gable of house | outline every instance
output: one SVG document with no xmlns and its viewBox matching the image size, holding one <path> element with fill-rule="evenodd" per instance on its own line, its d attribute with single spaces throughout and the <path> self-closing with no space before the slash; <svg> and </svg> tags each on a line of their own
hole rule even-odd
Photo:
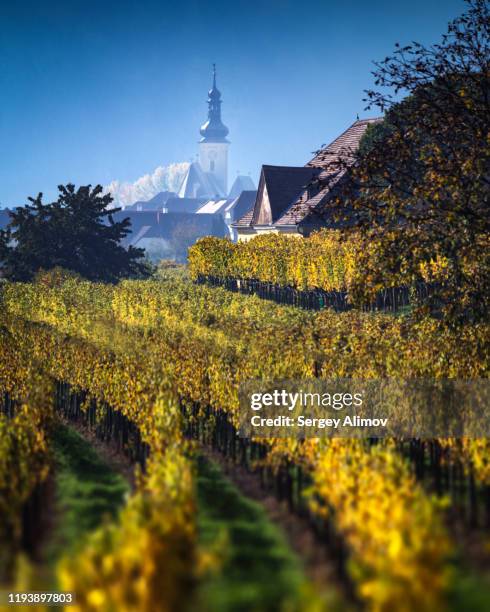
<svg viewBox="0 0 490 612">
<path fill-rule="evenodd" d="M 328 201 L 336 192 L 345 173 L 345 162 L 349 163 L 369 125 L 379 122 L 380 118 L 358 120 L 327 146 L 321 148 L 303 168 L 289 167 L 263 166 L 257 197 L 253 206 L 240 217 L 232 226 L 238 231 L 238 237 L 253 234 L 259 230 L 264 232 L 269 225 L 270 231 L 307 234 L 313 229 L 323 226 L 338 226 L 335 221 L 320 213 Z M 315 173 L 301 175 L 300 170 L 315 170 Z M 313 179 L 319 179 L 316 186 Z"/>
<path fill-rule="evenodd" d="M 287 167 L 264 165 L 262 169 L 257 195 L 252 216 L 252 225 L 271 225 L 276 222 L 291 203 L 305 187 L 319 172 L 318 168 L 306 167 Z"/>
</svg>

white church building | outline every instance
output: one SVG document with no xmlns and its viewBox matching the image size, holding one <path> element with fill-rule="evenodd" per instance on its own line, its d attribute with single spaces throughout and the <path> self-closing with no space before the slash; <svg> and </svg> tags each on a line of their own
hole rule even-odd
<svg viewBox="0 0 490 612">
<path fill-rule="evenodd" d="M 228 161 L 230 142 L 227 138 L 229 131 L 222 121 L 221 114 L 221 93 L 216 86 L 216 69 L 214 64 L 212 86 L 208 93 L 208 118 L 200 128 L 199 153 L 198 160 L 190 164 L 177 193 L 168 191 L 158 193 L 148 201 L 138 201 L 118 214 L 121 218 L 129 216 L 133 230 L 126 243 L 145 248 L 153 259 L 172 257 L 168 254 L 175 250 L 178 242 L 183 248 L 188 241 L 191 245 L 197 238 L 207 235 L 227 236 L 233 240 L 237 239 L 237 233 L 232 224 L 242 217 L 254 204 L 256 193 L 256 188 L 250 176 L 238 175 L 229 190 L 228 183 Z"/>
<path fill-rule="evenodd" d="M 216 68 L 213 64 L 213 80 L 212 87 L 208 93 L 208 117 L 205 123 L 201 126 L 200 131 L 201 138 L 199 142 L 199 160 L 191 163 L 182 183 L 178 194 L 179 198 L 233 199 L 237 198 L 242 191 L 255 190 L 255 186 L 250 176 L 238 175 L 229 191 L 228 186 L 228 162 L 230 142 L 227 138 L 229 130 L 222 120 L 221 113 L 221 94 L 216 84 Z"/>
</svg>

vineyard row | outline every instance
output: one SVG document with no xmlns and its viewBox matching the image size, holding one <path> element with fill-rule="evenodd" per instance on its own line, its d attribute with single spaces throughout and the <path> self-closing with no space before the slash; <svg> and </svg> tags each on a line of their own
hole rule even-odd
<svg viewBox="0 0 490 612">
<path fill-rule="evenodd" d="M 303 313 L 217 289 L 171 280 L 161 283 L 129 282 L 113 288 L 66 280 L 55 287 L 46 284 L 6 287 L 4 305 L 10 313 L 57 327 L 61 335 L 48 328 L 17 319 L 6 323 L 21 344 L 27 344 L 51 375 L 126 415 L 145 436 L 154 429 L 155 417 L 152 406 L 165 396 L 164 408 L 158 417 L 180 422 L 174 406 L 199 406 L 201 418 L 210 409 L 214 420 L 224 413 L 229 428 L 235 426 L 238 406 L 237 391 L 240 379 L 346 375 L 378 376 L 421 372 L 435 376 L 482 375 L 486 370 L 485 329 L 449 330 L 433 319 L 415 324 L 380 315 Z M 467 497 L 472 473 L 479 488 L 488 484 L 486 441 L 443 441 L 418 448 L 410 443 L 406 452 L 399 453 L 404 444 L 387 441 L 373 446 L 359 441 L 316 441 L 273 440 L 259 462 L 275 472 L 284 474 L 284 466 L 300 467 L 311 480 L 314 495 L 308 501 L 310 510 L 320 517 L 328 515 L 347 545 L 359 596 L 377 607 L 396 605 L 410 596 L 412 605 L 438 601 L 446 585 L 446 561 L 451 545 L 443 526 L 443 509 L 437 498 L 428 495 L 416 481 L 409 457 L 424 465 L 426 453 L 434 457 L 433 468 L 426 466 L 424 471 L 442 472 L 441 484 L 453 482 Z M 450 359 L 443 361 L 434 358 L 438 346 L 450 347 Z M 230 436 L 230 452 L 240 455 L 239 441 Z M 408 567 L 420 590 L 404 578 Z M 444 476 L 446 463 L 460 466 Z M 302 341 L 302 351 L 297 351 L 297 342 Z M 242 330 L 249 332 L 244 344 Z"/>
</svg>

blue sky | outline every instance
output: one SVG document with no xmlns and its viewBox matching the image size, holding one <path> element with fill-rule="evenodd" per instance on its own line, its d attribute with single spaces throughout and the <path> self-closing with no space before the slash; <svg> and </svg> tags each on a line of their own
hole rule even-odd
<svg viewBox="0 0 490 612">
<path fill-rule="evenodd" d="M 427 43 L 438 41 L 448 21 L 464 11 L 463 0 L 190 0 L 175 2 L 144 0 L 95 0 L 27 1 L 0 3 L 0 201 L 4 206 L 24 204 L 27 196 L 41 191 L 52 198 L 59 183 L 106 184 L 113 180 L 133 181 L 160 165 L 189 160 L 197 153 L 198 130 L 206 115 L 206 92 L 210 85 L 211 63 L 217 62 L 219 88 L 223 96 L 223 119 L 230 129 L 230 177 L 240 170 L 257 178 L 261 163 L 303 165 L 315 149 L 334 138 L 359 116 L 364 117 L 363 90 L 372 85 L 372 62 L 392 52 L 395 43 L 416 40 Z"/>
</svg>

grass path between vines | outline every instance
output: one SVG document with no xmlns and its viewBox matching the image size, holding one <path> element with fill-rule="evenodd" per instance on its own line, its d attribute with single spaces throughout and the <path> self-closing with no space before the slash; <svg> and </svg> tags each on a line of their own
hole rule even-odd
<svg viewBox="0 0 490 612">
<path fill-rule="evenodd" d="M 290 604 L 289 610 L 299 610 L 299 603 L 305 592 L 306 580 L 300 560 L 290 548 L 281 530 L 273 524 L 260 504 L 245 497 L 223 473 L 217 464 L 201 457 L 197 461 L 198 528 L 201 546 L 219 559 L 219 570 L 212 572 L 202 581 L 199 591 L 199 608 L 204 611 L 223 612 L 264 612 L 281 610 L 283 604 Z M 54 517 L 50 537 L 43 554 L 44 561 L 52 573 L 59 558 L 82 544 L 85 537 L 102 523 L 105 517 L 115 517 L 130 490 L 126 472 L 114 459 L 107 445 L 94 440 L 92 435 L 79 427 L 60 423 L 54 430 L 51 440 L 54 463 Z"/>
<path fill-rule="evenodd" d="M 199 609 L 205 612 L 276 612 L 283 609 L 302 610 L 304 599 L 310 591 L 301 558 L 292 550 L 282 530 L 272 521 L 263 505 L 243 494 L 224 472 L 222 467 L 212 459 L 200 455 L 197 459 L 196 482 L 198 509 L 197 517 L 200 545 L 217 559 L 217 569 L 202 581 L 199 591 Z M 54 430 L 51 441 L 54 463 L 54 513 L 50 535 L 42 555 L 48 575 L 53 575 L 54 566 L 58 559 L 83 543 L 84 537 L 99 526 L 106 517 L 115 517 L 131 488 L 126 469 L 115 458 L 106 444 L 96 441 L 86 432 L 61 422 Z M 489 609 L 490 591 L 488 576 L 482 581 L 481 571 L 465 571 L 457 566 L 450 591 L 449 610 L 459 611 L 463 609 L 481 611 Z M 332 597 L 328 609 L 340 609 L 338 597 Z"/>
<path fill-rule="evenodd" d="M 52 450 L 54 457 L 55 473 L 54 471 L 55 493 L 54 505 L 55 515 L 52 537 L 45 551 L 45 560 L 51 566 L 57 559 L 79 545 L 87 534 L 97 528 L 106 516 L 114 517 L 122 505 L 130 487 L 126 479 L 112 467 L 100 453 L 74 428 L 60 423 L 54 430 L 52 438 Z"/>
<path fill-rule="evenodd" d="M 220 561 L 221 568 L 212 576 L 203 582 L 200 591 L 200 602 L 203 608 L 215 612 L 259 612 L 302 609 L 300 602 L 308 589 L 306 579 L 301 562 L 286 542 L 284 534 L 269 519 L 263 507 L 258 503 L 242 495 L 238 489 L 223 473 L 216 463 L 201 456 L 197 461 L 198 526 L 201 546 L 212 551 Z"/>
</svg>

